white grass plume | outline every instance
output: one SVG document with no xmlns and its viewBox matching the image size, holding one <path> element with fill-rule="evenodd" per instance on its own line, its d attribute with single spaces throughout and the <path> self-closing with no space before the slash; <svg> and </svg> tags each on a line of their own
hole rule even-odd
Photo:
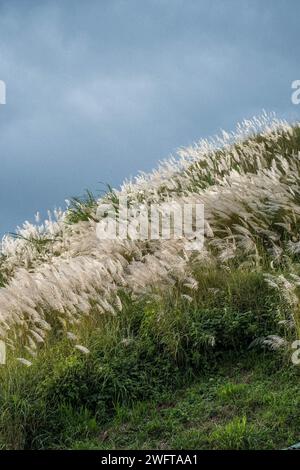
<svg viewBox="0 0 300 470">
<path fill-rule="evenodd" d="M 121 287 L 138 297 L 153 287 L 167 288 L 179 281 L 192 291 L 198 287 L 191 275 L 192 259 L 206 266 L 211 258 L 224 265 L 235 260 L 250 266 L 259 266 L 265 252 L 273 263 L 278 263 L 283 256 L 293 256 L 299 252 L 298 230 L 300 225 L 300 147 L 295 149 L 294 140 L 299 139 L 300 129 L 298 123 L 293 126 L 264 114 L 237 127 L 236 133 L 225 133 L 210 141 L 204 140 L 193 146 L 179 151 L 178 155 L 160 164 L 159 168 L 150 174 L 141 174 L 132 181 L 126 181 L 115 196 L 127 195 L 131 203 L 157 203 L 167 200 L 178 202 L 204 202 L 206 223 L 204 249 L 198 253 L 185 251 L 185 240 L 166 240 L 147 242 L 129 240 L 99 241 L 96 236 L 96 213 L 88 220 L 71 225 L 65 222 L 69 211 L 56 211 L 42 224 L 33 225 L 27 222 L 17 230 L 17 237 L 5 236 L 2 242 L 0 265 L 0 284 L 2 276 L 4 286 L 0 288 L 0 339 L 8 339 L 12 345 L 20 340 L 33 352 L 44 343 L 51 328 L 58 324 L 66 333 L 84 317 L 92 314 L 122 315 L 122 302 L 117 293 Z"/>
</svg>

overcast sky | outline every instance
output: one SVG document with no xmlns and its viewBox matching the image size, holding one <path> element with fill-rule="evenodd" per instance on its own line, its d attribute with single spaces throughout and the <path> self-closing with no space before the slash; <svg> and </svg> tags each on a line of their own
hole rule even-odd
<svg viewBox="0 0 300 470">
<path fill-rule="evenodd" d="M 100 181 L 117 187 L 124 178 L 143 170 L 149 170 L 178 147 L 186 145 L 224 129 L 231 130 L 237 121 L 259 114 L 263 108 L 291 120 L 298 119 L 300 107 L 291 104 L 291 82 L 300 78 L 299 30 L 300 4 L 299 0 L 123 0 L 55 0 L 39 2 L 35 0 L 0 0 L 0 78 L 7 84 L 7 105 L 0 105 L 0 232 L 13 231 L 16 225 L 33 216 L 35 212 L 62 205 L 67 197 L 83 194 L 85 187 L 95 191 L 102 189 Z"/>
</svg>

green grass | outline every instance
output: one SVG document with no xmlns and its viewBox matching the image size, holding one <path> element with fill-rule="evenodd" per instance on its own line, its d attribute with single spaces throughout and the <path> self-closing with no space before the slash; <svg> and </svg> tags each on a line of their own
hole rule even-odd
<svg viewBox="0 0 300 470">
<path fill-rule="evenodd" d="M 117 406 L 115 417 L 104 426 L 97 428 L 95 438 L 77 440 L 69 447 L 73 449 L 237 449 L 281 449 L 300 441 L 300 403 L 299 369 L 293 366 L 289 367 L 268 355 L 247 354 L 242 357 L 225 358 L 225 363 L 219 365 L 201 377 L 195 378 L 194 383 L 173 393 L 165 393 L 149 401 L 138 401 L 132 407 L 124 406 Z"/>
<path fill-rule="evenodd" d="M 87 346 L 91 354 L 85 355 L 74 348 L 74 343 L 60 338 L 56 329 L 29 369 L 14 360 L 15 353 L 9 354 L 7 366 L 0 370 L 0 446 L 4 449 L 39 449 L 102 445 L 101 440 L 92 436 L 105 436 L 109 428 L 116 429 L 110 434 L 110 442 L 103 438 L 103 446 L 110 445 L 114 448 L 159 446 L 166 441 L 165 446 L 195 448 L 247 448 L 284 446 L 297 440 L 297 429 L 287 424 L 288 414 L 296 417 L 298 396 L 296 392 L 298 377 L 285 357 L 273 352 L 272 362 L 264 352 L 248 350 L 249 345 L 256 337 L 284 332 L 277 322 L 289 314 L 288 307 L 281 304 L 280 298 L 264 281 L 262 272 L 252 272 L 245 270 L 226 271 L 211 267 L 207 270 L 195 268 L 195 274 L 200 287 L 192 293 L 184 285 L 176 285 L 168 292 L 163 292 L 158 301 L 150 297 L 137 301 L 121 291 L 123 310 L 118 316 L 104 315 L 87 317 L 76 332 L 78 337 L 77 343 Z M 121 433 L 124 418 L 131 427 L 132 416 L 139 421 L 134 431 Z M 277 421 L 278 438 L 271 436 L 275 417 Z M 246 380 L 252 369 L 254 374 L 253 385 Z M 182 293 L 190 293 L 192 300 L 188 302 Z M 265 423 L 259 432 L 258 425 L 260 418 Z M 242 356 L 245 365 L 238 365 Z M 278 410 L 277 398 L 281 403 Z M 55 316 L 49 312 L 49 319 Z"/>
<path fill-rule="evenodd" d="M 73 197 L 70 199 L 70 203 L 67 211 L 66 222 L 70 224 L 75 224 L 79 222 L 86 221 L 91 220 L 89 219 L 95 220 L 95 218 L 97 207 L 97 200 L 93 193 L 87 190 L 84 196 L 80 197 Z"/>
</svg>

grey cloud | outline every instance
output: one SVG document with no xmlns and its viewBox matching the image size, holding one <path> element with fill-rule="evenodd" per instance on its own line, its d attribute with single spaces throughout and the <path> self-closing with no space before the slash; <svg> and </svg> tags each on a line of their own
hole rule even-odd
<svg viewBox="0 0 300 470">
<path fill-rule="evenodd" d="M 263 109 L 274 110 L 282 117 L 297 119 L 299 111 L 290 101 L 290 83 L 299 77 L 297 46 L 299 42 L 298 22 L 300 7 L 299 1 L 264 0 L 193 1 L 174 0 L 122 1 L 108 0 L 83 2 L 78 0 L 53 0 L 38 3 L 34 1 L 1 0 L 0 5 L 0 78 L 7 82 L 7 105 L 0 107 L 0 233 L 10 230 L 37 211 L 63 204 L 69 196 L 82 193 L 85 188 L 100 189 L 99 180 L 116 186 L 126 177 L 140 170 L 149 170 L 178 146 L 189 144 L 222 128 L 231 129 L 237 121 L 259 113 Z"/>
</svg>

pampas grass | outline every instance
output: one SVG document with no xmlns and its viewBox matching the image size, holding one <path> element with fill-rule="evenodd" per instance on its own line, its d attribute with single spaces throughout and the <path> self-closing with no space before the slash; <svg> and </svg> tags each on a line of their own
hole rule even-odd
<svg viewBox="0 0 300 470">
<path fill-rule="evenodd" d="M 186 302 L 193 302 L 193 291 L 199 288 L 193 276 L 194 266 L 209 268 L 211 264 L 221 269 L 242 268 L 273 271 L 273 278 L 267 279 L 297 306 L 298 300 L 295 283 L 276 276 L 276 272 L 297 260 L 300 250 L 300 124 L 291 125 L 265 114 L 239 124 L 235 133 L 224 133 L 210 140 L 203 140 L 193 146 L 179 150 L 177 155 L 162 163 L 151 174 L 141 174 L 133 180 L 124 182 L 119 191 L 111 190 L 97 202 L 89 192 L 86 202 L 76 198 L 65 211 L 57 210 L 42 224 L 25 222 L 15 235 L 7 235 L 2 239 L 0 265 L 0 336 L 12 351 L 21 349 L 28 352 L 31 361 L 47 342 L 49 335 L 62 334 L 73 340 L 82 321 L 89 316 L 122 315 L 122 302 L 121 291 L 136 298 L 148 295 L 160 295 L 177 286 L 183 286 L 178 295 Z M 169 201 L 180 203 L 203 203 L 205 208 L 205 242 L 202 251 L 185 250 L 185 239 L 171 240 L 99 240 L 96 235 L 97 204 L 107 203 L 116 204 L 119 197 L 126 195 L 131 204 L 148 204 Z M 88 352 L 84 345 L 75 345 L 83 354 Z M 29 359 L 21 359 L 26 366 Z"/>
</svg>

